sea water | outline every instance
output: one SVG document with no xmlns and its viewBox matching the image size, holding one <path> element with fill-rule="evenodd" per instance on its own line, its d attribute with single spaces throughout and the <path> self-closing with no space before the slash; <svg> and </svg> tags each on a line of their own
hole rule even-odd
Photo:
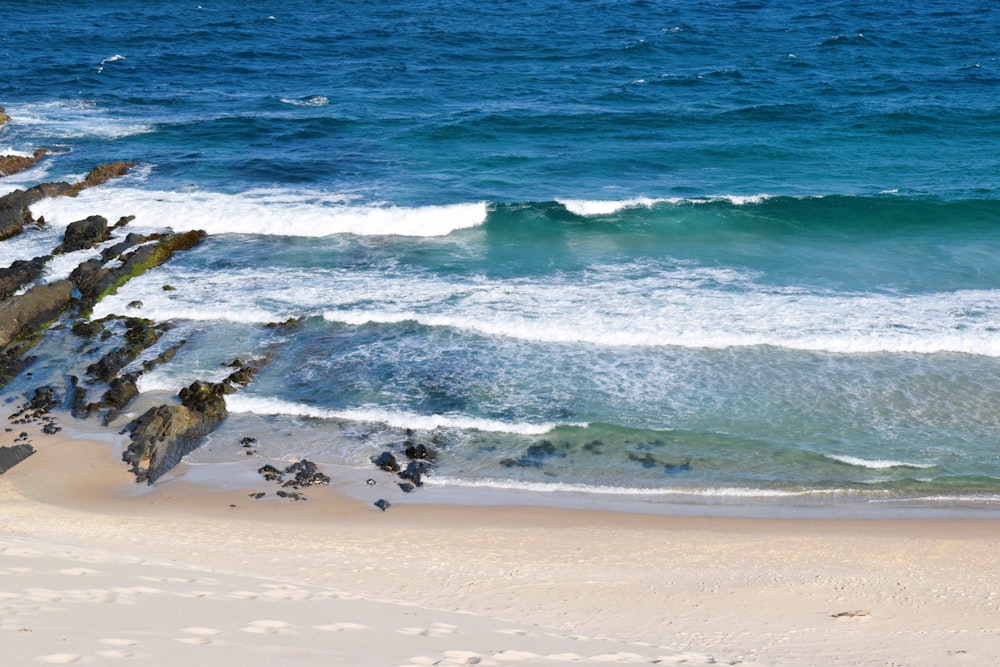
<svg viewBox="0 0 1000 667">
<path fill-rule="evenodd" d="M 32 207 L 50 226 L 0 244 L 0 265 L 50 252 L 67 223 L 90 215 L 135 216 L 130 231 L 204 229 L 207 240 L 101 302 L 92 316 L 139 315 L 174 324 L 159 346 L 188 341 L 174 361 L 141 378 L 147 395 L 171 394 L 195 379 L 220 379 L 234 356 L 262 360 L 257 379 L 227 400 L 232 417 L 193 460 L 243 456 L 236 441 L 253 431 L 262 455 L 366 467 L 369 457 L 408 439 L 431 443 L 442 452 L 429 484 L 715 502 L 719 499 L 879 503 L 914 500 L 949 507 L 1000 503 L 1000 46 L 1000 11 L 994 3 L 923 0 L 877 6 L 861 1 L 754 2 L 538 1 L 140 3 L 6 2 L 0 38 L 0 100 L 14 120 L 0 132 L 0 154 L 55 150 L 38 167 L 0 182 L 3 191 L 47 180 L 75 180 L 100 161 L 137 160 L 131 174 L 74 198 L 45 200 Z M 68 274 L 87 250 L 50 264 L 48 279 Z"/>
</svg>

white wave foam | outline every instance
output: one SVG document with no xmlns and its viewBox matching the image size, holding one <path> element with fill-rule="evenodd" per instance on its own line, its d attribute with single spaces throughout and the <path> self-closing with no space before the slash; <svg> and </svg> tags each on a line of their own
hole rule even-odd
<svg viewBox="0 0 1000 667">
<path fill-rule="evenodd" d="M 847 464 L 877 470 L 899 467 L 923 469 L 934 468 L 936 464 L 924 464 L 891 460 L 872 460 L 849 456 L 831 455 L 827 455 L 827 458 Z"/>
<path fill-rule="evenodd" d="M 471 290 L 456 287 L 448 299 L 428 300 L 426 290 L 418 290 L 422 298 L 408 299 L 395 290 L 381 304 L 328 309 L 322 314 L 326 320 L 348 324 L 416 322 L 430 327 L 449 327 L 487 335 L 555 343 L 586 343 L 616 347 L 677 347 L 718 349 L 768 345 L 793 349 L 854 354 L 880 352 L 938 353 L 951 352 L 1000 357 L 1000 339 L 994 333 L 1000 321 L 1000 290 L 974 290 L 914 296 L 826 293 L 765 289 L 749 283 L 707 287 L 696 272 L 683 279 L 678 276 L 665 275 L 637 281 L 616 281 L 614 272 L 590 284 L 506 282 Z"/>
<path fill-rule="evenodd" d="M 608 215 L 629 208 L 649 208 L 660 202 L 667 202 L 675 200 L 642 198 L 623 200 L 556 200 L 571 212 L 583 216 Z"/>
<path fill-rule="evenodd" d="M 21 105 L 14 104 L 8 105 L 7 112 L 11 117 L 12 125 L 29 131 L 35 144 L 44 145 L 48 141 L 71 138 L 90 137 L 114 139 L 153 131 L 153 126 L 115 117 L 105 110 L 88 101 L 54 101 Z"/>
<path fill-rule="evenodd" d="M 794 491 L 740 487 L 699 488 L 667 487 L 647 488 L 592 485 L 558 482 L 532 482 L 504 479 L 463 479 L 445 476 L 437 475 L 423 479 L 424 483 L 430 486 L 491 489 L 543 493 L 573 493 L 593 495 L 635 496 L 656 497 L 685 496 L 728 498 L 769 498 L 826 495 L 835 495 L 848 492 L 844 490 L 814 490 Z"/>
<path fill-rule="evenodd" d="M 178 231 L 201 229 L 211 234 L 237 233 L 282 236 L 317 237 L 338 234 L 420 236 L 444 236 L 456 230 L 481 225 L 487 216 L 486 202 L 406 208 L 408 207 L 344 204 L 342 195 L 325 195 L 270 191 L 263 193 L 228 194 L 198 191 L 192 192 L 149 191 L 113 185 L 84 191 L 79 197 L 46 199 L 33 206 L 33 211 L 54 223 L 64 225 L 87 216 L 97 209 L 110 220 L 129 214 L 137 217 L 130 226 L 157 229 L 171 228 Z"/>
<path fill-rule="evenodd" d="M 295 106 L 316 107 L 325 106 L 329 105 L 330 101 L 327 97 L 319 95 L 315 95 L 307 97 L 295 99 L 289 98 L 282 98 L 279 100 L 283 103 Z"/>
<path fill-rule="evenodd" d="M 763 194 L 753 195 L 726 195 L 692 198 L 651 198 L 641 197 L 619 200 L 592 200 L 558 199 L 556 201 L 566 207 L 568 211 L 583 216 L 592 216 L 609 215 L 629 208 L 650 208 L 660 204 L 671 204 L 675 205 L 688 204 L 700 205 L 723 201 L 739 206 L 757 204 L 770 199 L 773 195 Z"/>
<path fill-rule="evenodd" d="M 284 415 L 366 422 L 383 423 L 395 428 L 411 428 L 430 430 L 441 427 L 450 428 L 472 429 L 487 432 L 496 432 L 532 435 L 546 433 L 555 428 L 557 424 L 544 424 L 516 423 L 459 415 L 429 415 L 376 408 L 359 408 L 340 410 L 333 410 L 276 399 L 256 397 L 237 394 L 226 397 L 227 407 L 230 412 L 266 415 Z"/>
</svg>

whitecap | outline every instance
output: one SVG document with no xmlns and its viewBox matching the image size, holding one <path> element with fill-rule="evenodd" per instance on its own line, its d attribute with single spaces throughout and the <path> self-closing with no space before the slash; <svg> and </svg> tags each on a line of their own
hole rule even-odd
<svg viewBox="0 0 1000 667">
<path fill-rule="evenodd" d="M 414 207 L 343 204 L 344 196 L 306 193 L 270 191 L 263 193 L 226 194 L 203 191 L 149 191 L 119 186 L 88 190 L 75 198 L 46 199 L 32 208 L 52 224 L 67 224 L 99 210 L 109 219 L 134 214 L 137 220 L 131 226 L 180 231 L 200 229 L 210 234 L 240 233 L 279 236 L 319 237 L 337 234 L 419 236 L 444 236 L 456 230 L 481 225 L 488 215 L 486 202 Z"/>
<path fill-rule="evenodd" d="M 865 459 L 851 456 L 835 455 L 827 455 L 827 458 L 850 465 L 877 470 L 900 467 L 907 468 L 926 469 L 935 467 L 935 464 L 929 464 L 890 460 L 879 460 Z"/>
<path fill-rule="evenodd" d="M 328 97 L 320 95 L 315 95 L 296 99 L 290 98 L 282 98 L 279 100 L 283 103 L 295 106 L 315 107 L 326 106 L 330 104 L 330 101 Z"/>
<path fill-rule="evenodd" d="M 558 425 L 550 423 L 509 422 L 465 415 L 423 414 L 377 407 L 363 407 L 336 410 L 271 398 L 235 394 L 226 397 L 228 412 L 264 415 L 283 415 L 386 424 L 391 427 L 430 430 L 437 428 L 455 428 L 494 432 L 534 435 L 547 433 Z M 587 424 L 575 424 L 582 427 Z"/>
</svg>

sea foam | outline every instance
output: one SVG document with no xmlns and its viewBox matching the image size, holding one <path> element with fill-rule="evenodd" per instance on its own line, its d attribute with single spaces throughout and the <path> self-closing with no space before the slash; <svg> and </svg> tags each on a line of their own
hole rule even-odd
<svg viewBox="0 0 1000 667">
<path fill-rule="evenodd" d="M 76 198 L 46 199 L 32 207 L 50 223 L 65 225 L 99 210 L 109 220 L 131 214 L 137 216 L 130 228 L 172 229 L 179 231 L 201 229 L 210 234 L 234 233 L 279 236 L 318 237 L 336 234 L 416 236 L 443 236 L 456 230 L 481 225 L 486 217 L 486 202 L 410 207 L 348 204 L 343 196 L 276 192 L 241 194 L 229 194 L 199 191 L 189 192 L 149 191 L 125 187 L 106 187 L 86 191 Z"/>
<path fill-rule="evenodd" d="M 336 410 L 276 399 L 235 394 L 226 397 L 227 407 L 230 412 L 264 415 L 283 415 L 365 422 L 382 423 L 395 428 L 412 428 L 431 431 L 436 428 L 458 428 L 492 432 L 533 435 L 546 433 L 555 428 L 557 424 L 545 423 L 539 424 L 506 422 L 498 420 L 461 415 L 422 414 L 375 407 L 353 408 Z"/>
</svg>

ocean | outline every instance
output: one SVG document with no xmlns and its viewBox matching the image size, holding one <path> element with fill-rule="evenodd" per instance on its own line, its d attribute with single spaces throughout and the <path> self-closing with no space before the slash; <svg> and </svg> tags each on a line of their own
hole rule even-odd
<svg viewBox="0 0 1000 667">
<path fill-rule="evenodd" d="M 0 36 L 0 100 L 13 120 L 0 131 L 0 154 L 55 153 L 27 172 L 0 180 L 0 193 L 48 180 L 77 180 L 98 162 L 137 160 L 130 174 L 73 198 L 46 199 L 31 208 L 49 226 L 0 243 L 0 265 L 50 252 L 66 224 L 90 215 L 137 216 L 124 231 L 206 230 L 207 240 L 101 302 L 92 316 L 137 315 L 174 325 L 150 354 L 186 339 L 175 361 L 141 377 L 145 398 L 168 397 L 195 379 L 221 379 L 234 356 L 262 361 L 251 385 L 227 398 L 230 420 L 188 459 L 195 465 L 244 457 L 237 441 L 252 432 L 260 457 L 367 469 L 371 456 L 409 440 L 430 443 L 441 455 L 420 496 L 483 488 L 505 497 L 636 499 L 644 509 L 673 506 L 908 506 L 994 510 L 1000 502 L 1000 7 L 993 2 L 924 0 L 886 5 L 850 0 L 696 2 L 523 0 L 203 2 L 161 3 L 8 0 Z M 47 280 L 67 274 L 90 250 L 50 262 Z"/>
</svg>

